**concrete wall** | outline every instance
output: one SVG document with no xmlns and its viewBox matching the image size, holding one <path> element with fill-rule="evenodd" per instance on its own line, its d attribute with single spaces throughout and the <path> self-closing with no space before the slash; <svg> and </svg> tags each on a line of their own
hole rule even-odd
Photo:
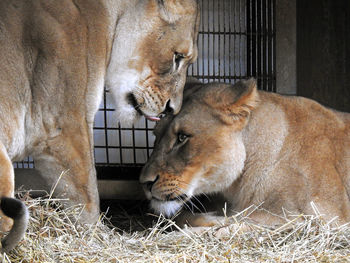
<svg viewBox="0 0 350 263">
<path fill-rule="evenodd" d="M 296 66 L 296 48 L 297 44 L 296 37 L 296 27 L 297 23 L 296 18 L 296 0 L 277 0 L 276 3 L 276 87 L 277 93 L 286 94 L 291 94 L 295 95 L 297 93 L 297 89 L 296 85 L 297 81 Z"/>
<path fill-rule="evenodd" d="M 342 111 L 346 111 L 350 112 L 350 10 L 350 0 L 297 0 L 297 46 L 298 44 L 297 55 L 298 59 L 297 66 L 298 95 L 311 98 L 325 105 Z"/>
<path fill-rule="evenodd" d="M 138 181 L 126 180 L 120 180 L 116 181 L 108 180 L 98 180 L 98 184 L 99 194 L 101 199 L 108 199 L 131 200 L 140 200 L 145 199 L 144 193 L 141 186 Z M 44 196 L 51 193 L 52 187 L 48 185 L 43 177 L 39 173 L 36 169 L 26 169 L 17 168 L 15 171 L 15 189 L 19 189 L 22 187 L 27 190 L 31 190 L 31 195 L 34 197 Z"/>
</svg>

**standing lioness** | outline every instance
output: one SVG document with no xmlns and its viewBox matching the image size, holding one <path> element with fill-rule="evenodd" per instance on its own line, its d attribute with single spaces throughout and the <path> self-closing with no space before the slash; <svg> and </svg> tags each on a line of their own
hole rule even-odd
<svg viewBox="0 0 350 263">
<path fill-rule="evenodd" d="M 293 213 L 313 214 L 314 210 L 309 202 L 313 201 L 327 220 L 337 216 L 339 224 L 350 221 L 350 114 L 327 109 L 316 102 L 302 97 L 288 97 L 256 90 L 255 80 L 248 80 L 231 85 L 214 83 L 205 85 L 200 84 L 185 91 L 183 107 L 178 115 L 163 118 L 155 129 L 156 140 L 155 147 L 150 159 L 144 168 L 140 180 L 153 209 L 160 213 L 171 215 L 177 212 L 189 198 L 202 193 L 222 192 L 231 206 L 232 211 L 238 212 L 255 205 L 262 207 L 249 216 L 252 220 L 265 225 L 274 225 L 279 223 L 279 217 L 273 215 L 282 215 L 284 209 Z M 185 218 L 191 226 L 209 226 L 223 218 L 201 214 Z"/>
<path fill-rule="evenodd" d="M 0 196 L 12 197 L 14 192 L 14 176 L 11 162 L 29 155 L 34 157 L 36 167 L 51 184 L 57 181 L 62 171 L 65 171 L 54 193 L 64 193 L 70 204 L 85 204 L 85 211 L 81 218 L 87 222 L 94 222 L 99 216 L 99 202 L 93 157 L 93 121 L 102 97 L 104 85 L 110 90 L 115 100 L 117 117 L 125 124 L 132 124 L 141 114 L 152 120 L 159 120 L 158 115 L 165 110 L 176 112 L 180 110 L 187 66 L 196 59 L 197 53 L 196 41 L 199 21 L 198 5 L 194 0 L 0 0 Z M 16 238 L 6 244 L 5 249 L 10 249 L 15 243 Z M 10 225 L 9 218 L 3 218 L 2 222 L 5 227 Z M 16 233 L 17 240 L 23 235 L 23 229 Z M 22 220 L 27 213 L 22 211 Z"/>
</svg>

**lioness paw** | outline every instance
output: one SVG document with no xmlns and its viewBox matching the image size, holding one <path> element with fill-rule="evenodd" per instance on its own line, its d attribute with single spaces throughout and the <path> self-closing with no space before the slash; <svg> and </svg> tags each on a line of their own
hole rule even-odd
<svg viewBox="0 0 350 263">
<path fill-rule="evenodd" d="M 13 225 L 13 220 L 10 218 L 3 216 L 2 215 L 1 221 L 0 230 L 4 232 L 7 232 L 11 230 Z"/>
</svg>

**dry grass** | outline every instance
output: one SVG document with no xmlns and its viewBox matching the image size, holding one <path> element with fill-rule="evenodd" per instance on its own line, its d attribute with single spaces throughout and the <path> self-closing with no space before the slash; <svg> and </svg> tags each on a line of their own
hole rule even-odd
<svg viewBox="0 0 350 263">
<path fill-rule="evenodd" d="M 251 230 L 245 233 L 239 230 L 247 223 L 237 222 L 232 224 L 230 228 L 232 232 L 230 238 L 220 239 L 215 236 L 216 227 L 199 234 L 189 233 L 178 229 L 176 225 L 169 219 L 152 217 L 155 221 L 153 226 L 148 228 L 147 223 L 142 222 L 143 217 L 134 217 L 121 210 L 118 220 L 129 226 L 131 231 L 123 231 L 118 228 L 111 226 L 109 220 L 102 216 L 100 221 L 96 225 L 83 226 L 76 222 L 83 207 L 60 208 L 58 200 L 46 198 L 31 199 L 26 193 L 22 198 L 30 209 L 31 217 L 28 231 L 24 239 L 14 251 L 7 255 L 2 255 L 2 262 L 130 262 L 350 262 L 350 226 L 342 226 L 333 228 L 322 220 L 322 216 L 302 216 L 306 219 L 302 222 L 290 222 L 284 230 L 271 230 L 250 224 Z M 146 227 L 143 231 L 134 231 L 134 229 Z M 231 218 L 233 223 L 236 218 Z"/>
</svg>

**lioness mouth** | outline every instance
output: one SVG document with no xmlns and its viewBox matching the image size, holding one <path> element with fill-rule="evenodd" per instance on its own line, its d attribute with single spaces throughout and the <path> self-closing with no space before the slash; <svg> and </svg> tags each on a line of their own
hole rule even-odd
<svg viewBox="0 0 350 263">
<path fill-rule="evenodd" d="M 174 196 L 176 197 L 171 197 L 171 195 L 166 196 L 164 200 L 159 199 L 155 197 L 152 197 L 152 199 L 153 199 L 160 202 L 166 202 L 177 201 L 181 201 L 183 202 L 188 200 L 186 199 L 189 199 L 187 195 L 185 194 L 181 194 L 183 195 Z"/>
<path fill-rule="evenodd" d="M 160 121 L 160 118 L 155 116 L 149 116 L 143 113 L 143 112 L 140 108 L 141 105 L 138 103 L 134 95 L 135 94 L 130 93 L 127 95 L 127 99 L 129 103 L 133 106 L 138 113 L 139 114 L 149 120 L 155 122 Z"/>
</svg>

